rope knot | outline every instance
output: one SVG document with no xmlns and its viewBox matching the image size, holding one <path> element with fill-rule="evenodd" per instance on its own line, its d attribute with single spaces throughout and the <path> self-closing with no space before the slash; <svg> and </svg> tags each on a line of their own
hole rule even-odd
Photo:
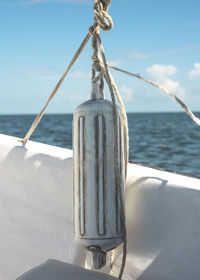
<svg viewBox="0 0 200 280">
<path fill-rule="evenodd" d="M 97 23 L 94 23 L 93 25 L 89 27 L 88 31 L 89 31 L 90 36 L 94 36 L 94 35 L 97 31 L 99 27 Z"/>
<path fill-rule="evenodd" d="M 93 69 L 97 72 L 100 72 L 102 69 L 103 68 L 101 64 L 100 59 L 96 56 L 92 55 L 94 56 L 91 57 L 93 61 L 93 66 L 92 64 Z"/>
<path fill-rule="evenodd" d="M 107 12 L 110 4 L 111 0 L 95 0 L 94 6 L 93 9 L 95 17 L 94 16 L 94 21 L 102 30 L 107 31 L 113 28 L 113 23 L 112 19 Z"/>
<path fill-rule="evenodd" d="M 92 82 L 95 83 L 102 79 L 104 77 L 105 73 L 104 67 L 103 66 L 101 62 L 98 57 L 94 56 L 92 56 L 93 64 L 92 63 L 92 68 L 94 72 L 95 73 L 95 72 L 99 72 L 99 74 L 96 78 L 95 75 L 94 73 L 94 75 L 92 79 Z"/>
</svg>

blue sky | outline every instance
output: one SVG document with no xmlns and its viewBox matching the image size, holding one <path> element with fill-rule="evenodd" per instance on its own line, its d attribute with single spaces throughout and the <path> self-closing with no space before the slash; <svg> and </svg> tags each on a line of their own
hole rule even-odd
<svg viewBox="0 0 200 280">
<path fill-rule="evenodd" d="M 72 56 L 86 34 L 89 26 L 93 23 L 93 14 L 92 10 L 93 0 L 0 0 L 0 106 L 0 114 L 36 113 L 40 111 L 58 80 L 65 70 Z M 102 33 L 102 38 L 108 61 L 114 65 L 158 82 L 178 95 L 193 111 L 200 111 L 200 0 L 186 0 L 113 0 L 109 12 L 114 22 L 114 28 L 110 31 Z M 178 104 L 158 90 L 143 82 L 112 71 L 114 77 L 124 101 L 128 112 L 176 111 L 182 111 Z M 70 113 L 82 102 L 89 98 L 90 92 L 90 83 L 91 47 L 90 42 L 86 48 L 47 110 L 48 113 Z M 106 97 L 110 96 L 106 88 Z"/>
</svg>

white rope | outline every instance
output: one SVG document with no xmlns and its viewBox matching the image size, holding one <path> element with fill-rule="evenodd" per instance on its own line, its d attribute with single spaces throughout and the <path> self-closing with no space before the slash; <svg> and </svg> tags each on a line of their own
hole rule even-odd
<svg viewBox="0 0 200 280">
<path fill-rule="evenodd" d="M 149 84 L 159 89 L 165 93 L 166 94 L 172 97 L 186 112 L 193 121 L 199 126 L 200 126 L 200 119 L 194 115 L 190 109 L 189 109 L 187 105 L 182 102 L 176 95 L 163 87 L 157 83 L 156 83 L 145 78 L 140 76 L 139 74 L 134 74 L 129 72 L 110 65 L 108 65 L 108 67 L 117 71 L 121 72 L 125 74 L 139 79 L 144 81 Z"/>
</svg>

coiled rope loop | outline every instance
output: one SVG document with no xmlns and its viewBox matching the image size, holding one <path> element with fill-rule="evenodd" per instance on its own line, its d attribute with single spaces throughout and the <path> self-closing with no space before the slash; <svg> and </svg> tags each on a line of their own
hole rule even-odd
<svg viewBox="0 0 200 280">
<path fill-rule="evenodd" d="M 94 21 L 103 31 L 107 31 L 113 28 L 113 22 L 111 17 L 107 12 L 111 1 L 107 1 L 109 4 L 102 0 L 95 0 L 95 2 L 93 8 L 94 13 L 95 17 L 94 16 Z"/>
</svg>

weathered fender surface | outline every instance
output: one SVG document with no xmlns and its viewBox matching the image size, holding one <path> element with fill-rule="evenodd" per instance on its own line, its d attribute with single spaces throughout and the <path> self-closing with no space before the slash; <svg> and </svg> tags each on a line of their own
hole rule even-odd
<svg viewBox="0 0 200 280">
<path fill-rule="evenodd" d="M 31 268 L 39 265 L 48 259 L 56 259 L 83 267 L 85 266 L 85 252 L 74 243 L 73 236 L 72 157 L 72 151 L 56 147 L 29 141 L 25 146 L 18 142 L 16 138 L 0 134 L 0 276 L 0 280 L 12 280 L 18 277 Z M 200 254 L 200 179 L 193 178 L 134 164 L 129 164 L 126 191 L 126 209 L 128 236 L 128 246 L 127 263 L 123 279 L 154 280 L 177 280 L 200 279 L 200 268 L 199 264 Z M 120 263 L 120 252 L 116 252 L 116 261 L 114 267 L 114 276 L 118 274 Z"/>
</svg>

